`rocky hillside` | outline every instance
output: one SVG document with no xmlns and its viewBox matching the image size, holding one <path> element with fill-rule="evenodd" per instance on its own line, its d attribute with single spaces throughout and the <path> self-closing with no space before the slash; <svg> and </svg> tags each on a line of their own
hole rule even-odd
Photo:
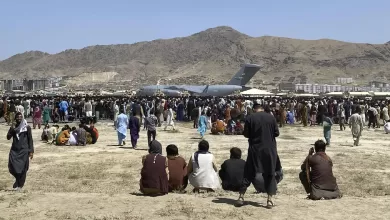
<svg viewBox="0 0 390 220">
<path fill-rule="evenodd" d="M 126 85 L 156 84 L 160 79 L 160 83 L 190 83 L 194 84 L 207 83 L 223 83 L 229 80 L 238 69 L 241 63 L 254 63 L 263 65 L 263 69 L 254 78 L 254 82 L 272 83 L 276 84 L 283 81 L 333 83 L 337 77 L 352 77 L 361 82 L 374 79 L 390 79 L 390 44 L 382 44 L 378 45 L 349 43 L 326 39 L 316 40 L 301 40 L 267 36 L 261 37 L 251 37 L 241 33 L 229 27 L 215 27 L 187 37 L 131 44 L 92 46 L 77 50 L 70 49 L 57 54 L 52 55 L 42 52 L 34 51 L 16 55 L 0 62 L 0 77 L 12 76 L 27 78 L 35 78 L 51 76 L 69 76 L 69 84 L 74 80 L 80 82 L 77 77 L 87 74 L 93 74 L 93 79 L 99 79 L 100 74 L 116 72 L 110 81 L 126 80 Z M 89 83 L 82 80 L 81 84 L 92 83 L 92 78 Z"/>
</svg>

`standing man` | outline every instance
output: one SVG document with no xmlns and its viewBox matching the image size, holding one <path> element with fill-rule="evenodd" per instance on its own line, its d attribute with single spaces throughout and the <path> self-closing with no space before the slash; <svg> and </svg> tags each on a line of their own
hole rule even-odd
<svg viewBox="0 0 390 220">
<path fill-rule="evenodd" d="M 175 130 L 174 120 L 173 122 L 173 120 L 174 116 L 171 104 L 169 104 L 168 107 L 168 112 L 166 124 L 164 130 L 166 130 L 168 126 L 172 126 L 173 130 Z"/>
<path fill-rule="evenodd" d="M 148 146 L 150 145 L 151 141 L 155 140 L 156 134 L 156 128 L 158 121 L 157 117 L 154 115 L 154 111 L 153 108 L 150 112 L 149 116 L 145 118 L 145 124 L 147 128 L 147 132 Z"/>
<path fill-rule="evenodd" d="M 383 123 L 386 124 L 388 120 L 389 121 L 390 119 L 389 112 L 387 104 L 385 104 L 382 110 L 383 114 Z"/>
<path fill-rule="evenodd" d="M 361 114 L 361 110 L 359 106 L 357 107 L 356 108 L 354 114 L 350 117 L 348 123 L 351 130 L 354 142 L 354 146 L 358 146 L 359 144 L 360 137 L 361 137 L 364 126 L 364 122 L 362 116 L 359 114 Z"/>
<path fill-rule="evenodd" d="M 29 116 L 31 108 L 30 106 L 30 102 L 28 100 L 24 99 L 23 100 L 21 103 L 23 107 L 24 111 L 24 117 L 26 120 Z"/>
<path fill-rule="evenodd" d="M 157 101 L 157 104 L 155 106 L 155 115 L 157 118 L 158 123 L 157 124 L 158 127 L 161 127 L 161 117 L 164 110 L 162 105 L 160 101 Z"/>
<path fill-rule="evenodd" d="M 87 100 L 84 105 L 83 107 L 87 118 L 91 118 L 93 115 L 92 106 L 91 101 Z"/>
<path fill-rule="evenodd" d="M 368 129 L 370 129 L 371 124 L 372 126 L 372 127 L 375 131 L 376 125 L 376 116 L 378 113 L 376 109 L 372 103 L 371 106 L 368 110 Z"/>
<path fill-rule="evenodd" d="M 4 115 L 4 103 L 3 99 L 0 99 L 0 117 L 1 119 Z"/>
<path fill-rule="evenodd" d="M 12 126 L 14 124 L 16 111 L 16 106 L 13 100 L 11 100 L 10 103 L 8 111 L 8 117 L 7 115 L 8 119 L 7 122 L 8 124 L 6 125 L 10 125 Z"/>
<path fill-rule="evenodd" d="M 68 109 L 69 105 L 67 101 L 66 102 L 65 98 L 63 98 L 59 105 L 60 109 L 60 121 L 63 122 L 67 120 Z"/>
<path fill-rule="evenodd" d="M 341 101 L 338 106 L 337 114 L 338 118 L 339 121 L 338 121 L 340 129 L 340 131 L 346 130 L 345 129 L 345 112 L 344 105 Z"/>
<path fill-rule="evenodd" d="M 259 103 L 254 104 L 254 113 L 250 115 L 246 118 L 243 135 L 248 139 L 249 145 L 247 158 L 244 171 L 244 178 L 240 190 L 240 195 L 236 203 L 236 206 L 240 206 L 244 205 L 244 194 L 251 183 L 254 180 L 257 173 L 262 173 L 264 180 L 266 191 L 268 195 L 267 204 L 267 208 L 271 209 L 274 205 L 272 200 L 272 196 L 276 195 L 276 191 L 277 183 L 275 177 L 275 171 L 278 157 L 276 140 L 275 138 L 279 136 L 279 131 L 276 120 L 272 115 L 265 112 L 263 107 Z"/>
<path fill-rule="evenodd" d="M 119 113 L 119 106 L 117 101 L 115 101 L 113 105 L 114 115 L 114 119 L 113 119 L 114 121 L 114 125 L 116 129 L 117 120 Z"/>
<path fill-rule="evenodd" d="M 22 102 L 21 102 L 17 100 L 18 101 L 18 105 L 16 107 L 16 112 L 20 112 L 22 115 L 24 120 L 25 118 L 26 120 L 25 115 L 25 110 L 27 110 L 23 107 Z"/>
<path fill-rule="evenodd" d="M 139 117 L 132 115 L 129 120 L 129 126 L 128 126 L 130 130 L 131 142 L 133 148 L 136 149 L 137 145 L 137 142 L 139 138 L 140 124 L 141 124 L 140 121 Z"/>
<path fill-rule="evenodd" d="M 307 102 L 304 102 L 302 108 L 301 113 L 302 111 L 301 117 L 302 123 L 304 127 L 307 127 L 308 123 L 308 109 Z"/>
<path fill-rule="evenodd" d="M 31 127 L 27 124 L 27 120 L 23 119 L 23 114 L 18 111 L 15 115 L 15 126 L 11 125 L 7 135 L 7 140 L 13 139 L 11 149 L 9 155 L 9 161 L 8 165 L 9 171 L 15 178 L 16 180 L 13 185 L 13 189 L 18 191 L 22 189 L 25 183 L 27 172 L 29 168 L 29 159 L 33 159 L 33 155 L 34 151 L 33 142 L 31 131 Z"/>
<path fill-rule="evenodd" d="M 126 144 L 125 142 L 127 133 L 128 123 L 128 118 L 126 114 L 124 114 L 124 110 L 122 107 L 120 110 L 120 113 L 117 118 L 116 128 L 118 137 L 118 145 L 121 146 Z"/>
</svg>

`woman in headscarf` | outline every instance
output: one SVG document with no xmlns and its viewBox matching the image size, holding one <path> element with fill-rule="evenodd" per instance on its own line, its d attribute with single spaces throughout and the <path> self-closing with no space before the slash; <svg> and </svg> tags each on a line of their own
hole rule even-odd
<svg viewBox="0 0 390 220">
<path fill-rule="evenodd" d="M 177 118 L 176 116 L 177 121 L 184 121 L 184 103 L 181 99 L 177 107 Z"/>
<path fill-rule="evenodd" d="M 29 168 L 29 160 L 33 158 L 34 149 L 31 128 L 23 117 L 22 113 L 19 112 L 15 114 L 15 121 L 16 123 L 15 128 L 12 124 L 7 134 L 7 140 L 13 139 L 11 149 L 9 155 L 9 161 L 8 165 L 9 171 L 15 178 L 16 180 L 13 186 L 13 190 L 21 190 L 25 183 L 27 172 Z"/>
<path fill-rule="evenodd" d="M 47 104 L 48 103 L 45 103 L 43 109 L 43 121 L 44 125 L 48 124 L 50 119 L 50 115 L 51 109 Z"/>
<path fill-rule="evenodd" d="M 214 156 L 209 151 L 209 143 L 205 140 L 201 140 L 198 145 L 198 151 L 192 155 L 188 164 L 188 174 L 190 183 L 194 188 L 193 192 L 199 192 L 200 189 L 204 189 L 211 193 L 215 189 L 220 188 L 220 184 L 217 172 L 217 167 Z"/>
<path fill-rule="evenodd" d="M 168 182 L 169 176 L 168 163 L 168 159 L 162 155 L 162 145 L 156 139 L 150 143 L 149 154 L 142 157 L 142 164 L 143 166 L 141 171 L 140 188 L 141 192 L 147 195 L 163 195 L 168 193 L 168 188 L 169 184 Z"/>
<path fill-rule="evenodd" d="M 42 118 L 42 112 L 39 106 L 37 106 L 34 108 L 33 117 L 33 129 L 36 129 L 37 125 L 39 130 L 41 128 Z"/>
</svg>

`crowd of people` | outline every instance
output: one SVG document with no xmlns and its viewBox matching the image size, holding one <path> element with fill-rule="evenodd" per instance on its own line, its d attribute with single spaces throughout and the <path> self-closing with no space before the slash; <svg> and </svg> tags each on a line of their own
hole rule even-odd
<svg viewBox="0 0 390 220">
<path fill-rule="evenodd" d="M 310 199 L 330 199 L 342 197 L 332 171 L 332 160 L 325 154 L 326 147 L 330 146 L 332 126 L 338 124 L 341 131 L 350 126 L 355 146 L 358 146 L 364 128 L 376 129 L 383 125 L 386 133 L 390 133 L 390 102 L 386 100 L 368 100 L 333 98 L 310 99 L 278 98 L 209 97 L 205 98 L 188 97 L 176 98 L 147 97 L 143 98 L 115 97 L 30 97 L 21 99 L 13 98 L 5 98 L 0 101 L 0 117 L 4 117 L 6 123 L 11 126 L 6 139 L 13 139 L 10 155 L 9 170 L 16 180 L 13 188 L 18 189 L 23 187 L 29 164 L 34 152 L 31 129 L 40 129 L 43 124 L 42 140 L 58 145 L 78 145 L 95 144 L 99 135 L 94 123 L 107 119 L 114 121 L 113 125 L 118 135 L 118 145 L 126 145 L 127 130 L 130 130 L 131 147 L 136 148 L 140 130 L 147 130 L 149 153 L 142 158 L 140 189 L 145 194 L 152 195 L 185 190 L 189 181 L 194 188 L 194 193 L 201 190 L 212 191 L 221 187 L 225 190 L 239 192 L 238 206 L 244 205 L 244 195 L 248 186 L 252 183 L 258 192 L 268 193 L 267 207 L 271 208 L 273 204 L 272 196 L 276 194 L 277 185 L 283 178 L 281 162 L 277 154 L 276 139 L 279 135 L 279 127 L 297 124 L 304 126 L 323 126 L 325 141 L 318 140 L 301 167 L 302 171 L 299 177 Z M 156 139 L 157 127 L 176 129 L 175 121 L 193 121 L 193 128 L 197 130 L 203 140 L 199 142 L 198 151 L 193 154 L 187 163 L 179 154 L 177 146 L 169 144 L 166 148 L 166 158 L 162 152 L 162 146 Z M 232 148 L 230 158 L 223 163 L 219 170 L 213 154 L 209 152 L 209 143 L 203 139 L 209 129 L 212 135 L 244 135 L 249 141 L 247 161 L 241 160 L 241 149 Z M 68 126 L 68 123 L 79 121 L 78 128 Z M 28 126 L 27 117 L 32 117 L 33 127 Z M 59 122 L 65 124 L 60 130 Z"/>
</svg>

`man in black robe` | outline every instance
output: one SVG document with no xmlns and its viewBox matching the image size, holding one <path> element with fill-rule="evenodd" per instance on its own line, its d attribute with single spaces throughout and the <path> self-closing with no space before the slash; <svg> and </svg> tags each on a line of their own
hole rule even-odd
<svg viewBox="0 0 390 220">
<path fill-rule="evenodd" d="M 15 114 L 15 121 L 16 123 L 15 128 L 12 124 L 7 134 L 7 140 L 13 139 L 11 149 L 9 155 L 9 162 L 8 164 L 9 172 L 14 176 L 16 180 L 13 186 L 13 190 L 21 190 L 25 183 L 27 172 L 29 168 L 29 159 L 32 159 L 34 151 L 33 142 L 31 131 L 31 127 L 27 123 L 27 122 L 23 117 L 22 113 L 19 112 Z"/>
<path fill-rule="evenodd" d="M 279 136 L 279 131 L 276 120 L 271 114 L 264 112 L 264 108 L 259 104 L 255 102 L 254 107 L 255 112 L 246 118 L 243 135 L 247 138 L 249 143 L 248 154 L 245 166 L 244 177 L 240 191 L 240 195 L 235 206 L 240 206 L 244 205 L 244 195 L 247 188 L 253 181 L 257 173 L 262 173 L 264 180 L 264 185 L 268 196 L 266 208 L 272 208 L 273 205 L 272 196 L 276 194 L 276 187 L 277 183 L 275 177 L 275 171 L 278 157 L 275 138 Z"/>
<path fill-rule="evenodd" d="M 261 173 L 257 173 L 253 182 L 252 183 L 258 194 L 259 193 L 266 193 L 267 191 L 265 187 L 265 184 L 263 176 Z M 278 185 L 282 180 L 283 178 L 283 173 L 279 157 L 277 157 L 277 162 L 275 172 L 275 178 Z"/>
</svg>

